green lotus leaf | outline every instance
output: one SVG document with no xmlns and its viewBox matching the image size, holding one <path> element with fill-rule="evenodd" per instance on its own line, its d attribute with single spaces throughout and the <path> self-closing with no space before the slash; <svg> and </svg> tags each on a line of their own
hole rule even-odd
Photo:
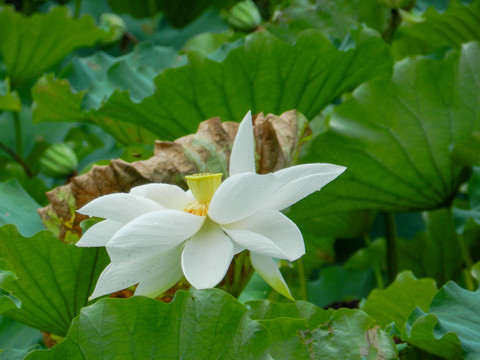
<svg viewBox="0 0 480 360">
<path fill-rule="evenodd" d="M 70 91 L 68 84 L 56 85 L 59 81 L 49 77 L 33 90 L 35 121 L 67 121 L 83 118 L 96 123 L 124 143 L 140 142 L 149 143 L 156 139 L 172 140 L 183 135 L 195 132 L 199 123 L 205 119 L 218 116 L 225 120 L 239 121 L 248 111 L 280 114 L 287 110 L 296 109 L 305 114 L 307 118 L 313 118 L 327 105 L 343 93 L 354 88 L 363 82 L 390 74 L 392 61 L 388 49 L 376 32 L 365 28 L 351 31 L 350 40 L 339 50 L 323 35 L 315 31 L 307 31 L 301 34 L 293 46 L 266 32 L 255 33 L 248 37 L 245 44 L 230 51 L 224 61 L 216 62 L 198 53 L 190 53 L 188 64 L 179 68 L 163 70 L 154 80 L 156 92 L 139 103 L 133 102 L 127 92 L 116 91 L 97 109 L 82 112 L 78 106 L 83 95 Z M 68 112 L 64 113 L 61 103 L 48 101 L 52 98 L 67 98 Z"/>
<path fill-rule="evenodd" d="M 384 326 L 394 322 L 398 329 L 402 329 L 409 316 L 414 309 L 418 307 L 426 311 L 437 291 L 436 285 L 434 280 L 429 278 L 417 279 L 410 271 L 406 271 L 399 274 L 394 282 L 387 288 L 383 290 L 376 289 L 371 292 L 362 308 L 366 313 Z"/>
<path fill-rule="evenodd" d="M 97 248 L 78 248 L 73 245 L 62 243 L 48 231 L 43 231 L 30 238 L 22 237 L 13 225 L 6 225 L 0 228 L 0 256 L 10 264 L 8 269 L 16 278 L 1 283 L 3 291 L 0 297 L 0 303 L 11 294 L 21 302 L 17 309 L 11 307 L 4 313 L 9 317 L 33 327 L 56 335 L 65 336 L 73 318 L 79 314 L 81 308 L 85 306 L 100 273 L 109 261 L 105 251 Z"/>
<path fill-rule="evenodd" d="M 427 313 L 417 308 L 410 316 L 402 332 L 402 339 L 424 350 L 449 360 L 460 359 L 472 360 L 480 358 L 480 320 L 479 316 L 480 310 L 480 291 L 473 292 L 463 289 L 454 282 L 448 282 L 435 296 Z"/>
<path fill-rule="evenodd" d="M 91 17 L 87 16 L 77 19 L 71 18 L 66 7 L 55 7 L 47 14 L 38 13 L 28 17 L 15 11 L 10 7 L 2 6 L 0 10 L 0 54 L 3 58 L 7 73 L 12 83 L 16 87 L 26 81 L 36 77 L 60 61 L 73 50 L 80 47 L 92 46 L 98 41 L 109 36 L 96 27 Z"/>
<path fill-rule="evenodd" d="M 73 322 L 65 341 L 48 351 L 35 351 L 26 359 L 105 359 L 104 354 L 117 359 L 183 358 L 206 359 L 263 359 L 269 343 L 269 333 L 263 326 L 248 318 L 246 307 L 227 294 L 217 289 L 197 290 L 191 294 L 181 291 L 176 293 L 174 300 L 169 304 L 145 297 L 132 297 L 128 299 L 105 299 L 83 309 L 80 314 Z"/>
<path fill-rule="evenodd" d="M 328 130 L 314 139 L 307 154 L 302 158 L 301 162 L 323 162 L 345 165 L 348 171 L 321 191 L 311 196 L 309 202 L 329 205 L 315 206 L 317 215 L 364 209 L 388 211 L 420 211 L 448 206 L 456 195 L 459 185 L 467 178 L 463 167 L 454 165 L 451 155 L 451 148 L 454 143 L 462 141 L 480 128 L 480 114 L 476 109 L 480 96 L 480 83 L 471 80 L 480 77 L 480 49 L 478 43 L 468 43 L 462 47 L 462 52 L 451 51 L 443 60 L 435 60 L 419 57 L 406 59 L 396 64 L 392 80 L 374 81 L 363 85 L 355 91 L 352 98 L 337 106 L 331 117 Z"/>
<path fill-rule="evenodd" d="M 441 48 L 447 47 L 452 48 L 459 49 L 463 43 L 480 40 L 480 5 L 480 1 L 477 0 L 468 5 L 464 5 L 460 0 L 450 1 L 449 8 L 444 12 L 440 12 L 433 7 L 431 7 L 414 22 L 408 21 L 404 21 L 396 33 L 392 46 L 392 50 L 395 58 L 397 59 L 416 54 L 429 54 Z"/>
</svg>

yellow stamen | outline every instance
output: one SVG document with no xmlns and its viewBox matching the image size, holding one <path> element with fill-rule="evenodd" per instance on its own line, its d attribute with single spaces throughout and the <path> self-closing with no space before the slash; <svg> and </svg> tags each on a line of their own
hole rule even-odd
<svg viewBox="0 0 480 360">
<path fill-rule="evenodd" d="M 196 200 L 189 205 L 183 210 L 194 215 L 201 216 L 206 216 L 208 212 L 208 203 L 202 203 Z"/>
<path fill-rule="evenodd" d="M 214 194 L 221 182 L 222 174 L 220 173 L 200 173 L 202 174 L 197 174 L 186 176 L 187 183 L 196 200 L 187 206 L 183 211 L 199 216 L 206 216 L 208 212 L 209 204 Z"/>
</svg>

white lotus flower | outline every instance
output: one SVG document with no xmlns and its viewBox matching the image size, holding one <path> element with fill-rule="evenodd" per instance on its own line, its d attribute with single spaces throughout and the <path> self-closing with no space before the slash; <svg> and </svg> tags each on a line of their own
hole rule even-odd
<svg viewBox="0 0 480 360">
<path fill-rule="evenodd" d="M 100 197 L 92 201 L 78 211 L 82 214 L 108 219 L 91 227 L 76 245 L 87 247 L 105 246 L 112 261 L 101 274 L 91 299 L 138 284 L 135 294 L 155 297 L 167 290 L 185 276 L 191 285 L 199 289 L 214 287 L 223 279 L 235 254 L 248 248 L 253 267 L 270 286 L 287 297 L 292 298 L 289 290 L 273 258 L 295 261 L 305 253 L 303 238 L 297 226 L 280 212 L 313 192 L 319 190 L 342 173 L 346 167 L 328 164 L 308 164 L 289 167 L 273 173 L 261 175 L 255 173 L 254 142 L 251 116 L 250 111 L 240 124 L 233 147 L 230 162 L 230 177 L 221 183 L 222 174 L 199 174 L 185 177 L 191 191 L 184 191 L 178 186 L 167 184 L 151 184 L 135 187 L 128 193 L 117 193 Z"/>
</svg>

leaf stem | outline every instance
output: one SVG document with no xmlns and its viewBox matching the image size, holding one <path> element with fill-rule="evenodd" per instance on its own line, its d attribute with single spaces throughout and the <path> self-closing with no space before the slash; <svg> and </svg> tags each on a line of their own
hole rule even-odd
<svg viewBox="0 0 480 360">
<path fill-rule="evenodd" d="M 301 300 L 309 301 L 308 300 L 308 294 L 307 281 L 304 264 L 303 261 L 303 257 L 302 257 L 298 259 L 295 263 L 297 267 L 300 284 L 300 292 L 299 296 Z"/>
<path fill-rule="evenodd" d="M 387 270 L 388 280 L 391 284 L 395 279 L 398 271 L 397 250 L 397 237 L 396 230 L 395 213 L 388 212 L 384 213 L 385 219 L 385 231 L 387 247 Z"/>
<path fill-rule="evenodd" d="M 23 160 L 21 157 L 20 157 L 12 150 L 9 147 L 2 143 L 0 143 L 0 149 L 7 153 L 14 160 L 22 166 L 27 176 L 31 178 L 34 176 L 32 172 L 28 166 Z"/>
<path fill-rule="evenodd" d="M 377 257 L 375 256 L 371 240 L 368 234 L 364 233 L 364 241 L 367 249 L 372 257 L 373 267 L 376 283 L 378 289 L 384 289 L 384 282 L 383 275 L 381 269 L 381 265 L 378 261 Z"/>
<path fill-rule="evenodd" d="M 391 12 L 391 16 L 389 26 L 385 31 L 382 36 L 385 42 L 390 43 L 388 44 L 392 43 L 395 33 L 402 20 L 398 9 L 392 9 Z"/>
<path fill-rule="evenodd" d="M 81 0 L 75 0 L 74 17 L 75 18 L 79 18 L 80 14 L 81 4 Z"/>
</svg>

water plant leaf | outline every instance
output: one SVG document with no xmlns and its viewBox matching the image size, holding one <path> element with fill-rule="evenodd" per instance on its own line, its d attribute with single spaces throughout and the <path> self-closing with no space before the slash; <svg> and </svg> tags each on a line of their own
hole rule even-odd
<svg viewBox="0 0 480 360">
<path fill-rule="evenodd" d="M 306 156 L 300 160 L 306 162 L 324 162 L 344 165 L 348 168 L 345 173 L 320 192 L 312 195 L 310 201 L 330 206 L 317 206 L 317 214 L 366 209 L 388 211 L 419 211 L 449 206 L 456 194 L 458 187 L 467 178 L 463 167 L 454 165 L 451 155 L 451 145 L 461 141 L 480 128 L 480 114 L 476 109 L 480 96 L 480 83 L 471 80 L 480 77 L 480 49 L 478 43 L 468 43 L 462 47 L 462 52 L 451 51 L 443 60 L 435 60 L 419 57 L 406 59 L 396 64 L 392 80 L 374 81 L 363 85 L 355 91 L 352 98 L 337 106 L 331 117 L 328 130 L 314 139 Z"/>
<path fill-rule="evenodd" d="M 474 360 L 480 356 L 480 319 L 478 315 L 480 311 L 480 291 L 471 292 L 462 288 L 453 282 L 448 282 L 435 296 L 427 313 L 417 309 L 410 316 L 402 332 L 402 339 L 422 349 L 447 359 L 459 359 Z"/>
<path fill-rule="evenodd" d="M 179 68 L 163 70 L 154 80 L 156 92 L 139 103 L 133 102 L 128 93 L 116 91 L 97 109 L 83 110 L 77 107 L 75 119 L 82 117 L 94 122 L 112 134 L 123 143 L 152 143 L 155 139 L 170 140 L 194 132 L 200 121 L 212 117 L 219 116 L 225 120 L 239 121 L 247 111 L 279 114 L 287 110 L 296 109 L 308 118 L 313 118 L 326 106 L 342 94 L 369 80 L 390 75 L 392 62 L 389 50 L 375 31 L 365 28 L 358 28 L 351 31 L 350 39 L 340 51 L 323 35 L 315 31 L 306 31 L 299 35 L 295 44 L 291 45 L 266 32 L 255 33 L 247 38 L 244 45 L 230 51 L 224 61 L 216 62 L 196 52 L 190 53 L 188 64 Z M 81 95 L 73 93 L 66 85 L 56 88 L 61 94 L 54 95 L 55 82 L 51 79 L 33 92 L 35 121 L 71 121 L 68 116 L 61 116 L 63 109 L 54 110 L 62 104 L 42 103 L 46 99 L 38 96 L 39 90 L 53 96 L 70 98 L 76 102 Z"/>
<path fill-rule="evenodd" d="M 439 49 L 447 47 L 456 49 L 460 49 L 462 44 L 471 41 L 476 41 L 480 40 L 480 33 L 478 30 L 480 26 L 480 1 L 474 1 L 466 6 L 460 1 L 449 1 L 449 8 L 444 12 L 440 12 L 433 7 L 429 7 L 425 13 L 414 22 L 404 21 L 397 31 L 392 46 L 392 51 L 396 59 L 399 59 L 416 54 L 430 54 Z"/>
<path fill-rule="evenodd" d="M 155 358 L 236 359 L 263 359 L 268 346 L 269 334 L 265 328 L 247 317 L 247 308 L 229 295 L 217 289 L 197 290 L 191 294 L 183 291 L 177 292 L 173 301 L 169 304 L 145 297 L 133 297 L 126 299 L 105 299 L 83 309 L 79 316 L 73 322 L 65 341 L 48 351 L 35 351 L 26 359 L 103 359 L 103 354 L 116 358 Z"/>
<path fill-rule="evenodd" d="M 29 17 L 17 12 L 11 7 L 3 6 L 0 10 L 0 53 L 12 84 L 16 87 L 26 81 L 38 76 L 61 60 L 73 50 L 80 47 L 92 46 L 98 41 L 109 35 L 96 27 L 91 17 L 85 16 L 79 19 L 71 18 L 66 7 L 53 7 L 47 15 L 38 13 Z"/>
<path fill-rule="evenodd" d="M 13 225 L 6 225 L 0 228 L 0 253 L 3 260 L 8 262 L 9 266 L 8 270 L 16 277 L 1 284 L 3 290 L 0 302 L 11 294 L 21 302 L 16 304 L 18 308 L 11 307 L 4 314 L 11 318 L 38 329 L 61 336 L 65 336 L 72 320 L 86 304 L 100 273 L 109 261 L 104 249 L 90 248 L 80 248 L 60 242 L 50 231 L 43 231 L 30 238 L 22 237 Z"/>
<path fill-rule="evenodd" d="M 10 224 L 14 224 L 19 228 L 21 233 L 27 236 L 31 236 L 37 232 L 44 229 L 44 227 L 36 211 L 40 206 L 26 192 L 18 182 L 17 180 L 10 180 L 6 182 L 0 183 L 0 225 Z"/>
<path fill-rule="evenodd" d="M 436 285 L 434 280 L 428 278 L 418 279 L 409 271 L 404 271 L 399 274 L 394 282 L 387 288 L 383 290 L 375 289 L 371 292 L 362 308 L 366 313 L 384 326 L 394 322 L 398 329 L 402 329 L 405 323 L 414 309 L 418 307 L 426 311 L 429 307 L 431 302 L 437 291 Z"/>
</svg>

